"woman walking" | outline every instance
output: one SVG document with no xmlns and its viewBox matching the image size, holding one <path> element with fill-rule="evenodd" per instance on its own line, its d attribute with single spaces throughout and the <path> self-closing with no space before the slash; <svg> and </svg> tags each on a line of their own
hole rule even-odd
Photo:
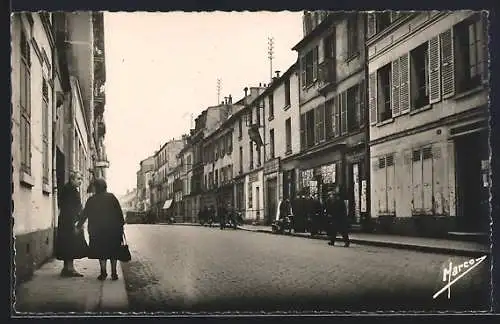
<svg viewBox="0 0 500 324">
<path fill-rule="evenodd" d="M 95 179 L 94 184 L 95 194 L 88 199 L 77 226 L 81 230 L 84 223 L 88 218 L 89 247 L 88 258 L 93 259 L 98 259 L 100 264 L 100 273 L 98 280 L 105 280 L 107 277 L 107 261 L 109 258 L 111 265 L 111 276 L 112 280 L 118 280 L 117 267 L 117 263 L 118 255 L 122 241 L 124 226 L 124 219 L 122 210 L 118 200 L 114 194 L 107 192 L 107 183 L 102 179 Z"/>
</svg>

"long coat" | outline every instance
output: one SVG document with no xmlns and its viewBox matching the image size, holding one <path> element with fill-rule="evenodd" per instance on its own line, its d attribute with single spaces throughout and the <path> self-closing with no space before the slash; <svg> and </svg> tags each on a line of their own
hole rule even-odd
<svg viewBox="0 0 500 324">
<path fill-rule="evenodd" d="M 70 260 L 83 258 L 87 256 L 87 245 L 83 233 L 75 233 L 75 226 L 82 208 L 82 205 L 80 195 L 78 191 L 71 183 L 67 183 L 61 188 L 58 202 L 60 211 L 58 219 L 58 224 L 56 240 L 55 253 L 57 259 L 62 260 Z"/>
<path fill-rule="evenodd" d="M 79 222 L 80 227 L 88 218 L 89 249 L 88 258 L 93 259 L 117 259 L 120 246 L 122 242 L 124 222 L 125 223 L 122 210 L 118 200 L 112 193 L 106 192 L 102 192 L 94 195 L 88 199 Z"/>
</svg>

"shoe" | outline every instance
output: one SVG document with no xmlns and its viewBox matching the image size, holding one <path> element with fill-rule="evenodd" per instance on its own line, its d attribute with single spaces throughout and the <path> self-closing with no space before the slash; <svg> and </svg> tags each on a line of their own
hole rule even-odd
<svg viewBox="0 0 500 324">
<path fill-rule="evenodd" d="M 350 245 L 350 243 L 348 242 L 344 244 L 344 247 L 349 247 Z"/>
<path fill-rule="evenodd" d="M 107 277 L 107 273 L 105 272 L 101 272 L 101 273 L 98 277 L 97 279 L 101 281 L 105 280 Z"/>
<path fill-rule="evenodd" d="M 336 244 L 333 242 L 328 242 L 328 245 L 333 246 Z"/>
<path fill-rule="evenodd" d="M 67 270 L 68 269 L 63 269 L 60 274 L 61 277 L 71 277 L 71 271 Z"/>
<path fill-rule="evenodd" d="M 118 276 L 117 273 L 112 273 L 111 278 L 114 282 L 115 281 L 118 280 Z"/>
<path fill-rule="evenodd" d="M 84 277 L 84 275 L 74 270 L 70 273 L 71 278 L 72 277 Z"/>
</svg>

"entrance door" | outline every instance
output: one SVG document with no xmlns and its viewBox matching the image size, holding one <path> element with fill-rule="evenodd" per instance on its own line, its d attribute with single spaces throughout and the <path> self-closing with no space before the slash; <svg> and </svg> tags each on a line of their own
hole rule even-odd
<svg viewBox="0 0 500 324">
<path fill-rule="evenodd" d="M 459 230 L 465 232 L 489 232 L 489 207 L 488 203 L 489 195 L 489 185 L 487 179 L 483 179 L 483 174 L 487 172 L 487 162 L 489 159 L 487 136 L 485 132 L 472 133 L 457 138 L 455 143 L 456 151 L 456 165 L 457 207 L 457 219 Z"/>
<path fill-rule="evenodd" d="M 277 180 L 275 177 L 274 179 L 268 180 L 267 183 L 267 198 L 266 223 L 271 224 L 272 220 L 274 220 L 277 206 Z"/>
</svg>

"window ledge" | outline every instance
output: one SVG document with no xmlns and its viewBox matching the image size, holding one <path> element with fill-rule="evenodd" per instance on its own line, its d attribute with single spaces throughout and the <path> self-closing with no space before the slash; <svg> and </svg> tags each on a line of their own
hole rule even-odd
<svg viewBox="0 0 500 324">
<path fill-rule="evenodd" d="M 387 119 L 383 121 L 377 123 L 376 125 L 377 127 L 381 127 L 388 124 L 392 123 L 394 120 L 394 118 L 390 118 L 388 119 Z"/>
<path fill-rule="evenodd" d="M 346 58 L 345 62 L 348 63 L 352 61 L 360 56 L 360 52 L 358 51 L 350 55 Z"/>
<path fill-rule="evenodd" d="M 282 109 L 285 111 L 289 109 L 290 109 L 291 105 L 289 104 L 288 104 Z"/>
<path fill-rule="evenodd" d="M 51 188 L 49 184 L 45 183 L 43 183 L 42 188 L 42 192 L 45 194 L 49 195 L 51 192 Z"/>
<path fill-rule="evenodd" d="M 429 104 L 424 106 L 410 111 L 410 115 L 415 115 L 428 110 L 432 109 L 432 104 Z"/>
<path fill-rule="evenodd" d="M 469 90 L 464 91 L 457 94 L 453 97 L 454 100 L 458 100 L 466 98 L 484 90 L 484 87 L 481 85 L 477 86 L 476 87 Z"/>
<path fill-rule="evenodd" d="M 274 120 L 274 115 L 270 116 L 269 115 L 268 121 L 270 121 Z"/>
<path fill-rule="evenodd" d="M 285 155 L 289 155 L 292 154 L 292 150 L 287 150 L 285 153 Z"/>
<path fill-rule="evenodd" d="M 20 174 L 20 183 L 26 187 L 32 188 L 35 184 L 35 180 L 31 175 L 24 171 L 21 171 Z"/>
</svg>

